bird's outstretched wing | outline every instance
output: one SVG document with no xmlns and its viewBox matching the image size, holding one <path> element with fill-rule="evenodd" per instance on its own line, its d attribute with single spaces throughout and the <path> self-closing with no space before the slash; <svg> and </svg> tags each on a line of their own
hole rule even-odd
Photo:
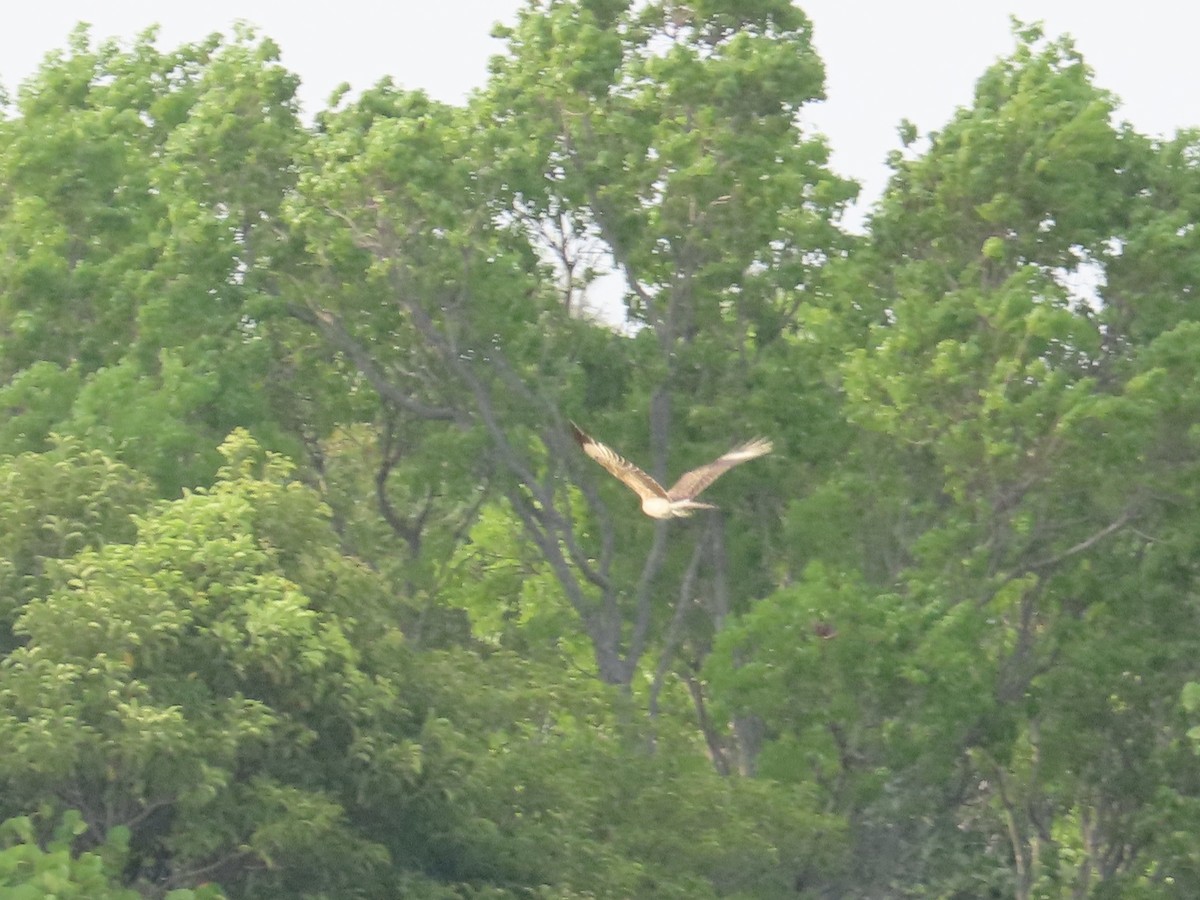
<svg viewBox="0 0 1200 900">
<path fill-rule="evenodd" d="M 608 446 L 592 438 L 580 429 L 575 423 L 570 422 L 574 438 L 586 454 L 632 490 L 643 500 L 650 497 L 668 498 L 668 493 L 654 478 L 637 466 L 622 457 Z"/>
<path fill-rule="evenodd" d="M 773 446 L 771 441 L 761 438 L 757 438 L 733 448 L 714 461 L 683 474 L 667 493 L 668 499 L 675 500 L 694 499 L 721 475 L 732 467 L 771 452 Z"/>
</svg>

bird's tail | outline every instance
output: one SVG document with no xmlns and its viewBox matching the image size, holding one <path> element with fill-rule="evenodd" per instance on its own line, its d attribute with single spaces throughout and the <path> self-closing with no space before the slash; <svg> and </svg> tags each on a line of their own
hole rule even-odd
<svg viewBox="0 0 1200 900">
<path fill-rule="evenodd" d="M 672 501 L 671 512 L 673 517 L 690 517 L 696 510 L 715 509 L 719 508 L 714 504 L 693 500 Z"/>
</svg>

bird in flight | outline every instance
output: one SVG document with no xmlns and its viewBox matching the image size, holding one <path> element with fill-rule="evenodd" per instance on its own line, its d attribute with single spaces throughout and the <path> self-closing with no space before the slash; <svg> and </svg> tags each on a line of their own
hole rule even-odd
<svg viewBox="0 0 1200 900">
<path fill-rule="evenodd" d="M 771 452 L 773 446 L 770 440 L 758 438 L 735 447 L 715 460 L 686 473 L 669 489 L 665 489 L 651 476 L 604 444 L 589 436 L 573 422 L 570 422 L 574 438 L 586 454 L 638 495 L 645 514 L 656 519 L 665 519 L 690 516 L 697 509 L 715 509 L 715 505 L 697 501 L 696 497 L 726 471 L 739 464 Z"/>
</svg>

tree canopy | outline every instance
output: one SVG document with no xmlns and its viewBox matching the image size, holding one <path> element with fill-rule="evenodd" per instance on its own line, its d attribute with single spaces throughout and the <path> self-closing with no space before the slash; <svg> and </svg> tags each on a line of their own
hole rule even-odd
<svg viewBox="0 0 1200 900">
<path fill-rule="evenodd" d="M 981 73 L 971 102 L 926 136 L 902 123 L 888 187 L 860 235 L 841 222 L 858 186 L 834 172 L 808 112 L 825 94 L 810 20 L 787 0 L 528 0 L 482 88 L 457 107 L 386 81 L 304 118 L 278 46 L 249 27 L 166 51 L 154 33 L 96 44 L 83 26 L 16 91 L 0 122 L 0 868 L 0 894 L 16 897 L 343 898 L 1195 897 L 1200 887 L 1200 305 L 1200 131 L 1151 138 L 1128 125 L 1071 40 L 1015 22 L 1013 50 Z M 572 444 L 572 420 L 665 480 L 758 434 L 772 438 L 776 452 L 726 476 L 706 494 L 720 509 L 677 522 L 655 521 Z"/>
</svg>

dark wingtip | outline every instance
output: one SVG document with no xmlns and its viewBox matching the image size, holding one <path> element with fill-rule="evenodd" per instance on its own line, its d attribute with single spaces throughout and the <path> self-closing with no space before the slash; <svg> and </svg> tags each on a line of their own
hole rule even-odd
<svg viewBox="0 0 1200 900">
<path fill-rule="evenodd" d="M 582 447 L 586 446 L 591 440 L 590 438 L 575 422 L 568 420 L 572 431 L 573 436 L 577 443 Z"/>
</svg>

